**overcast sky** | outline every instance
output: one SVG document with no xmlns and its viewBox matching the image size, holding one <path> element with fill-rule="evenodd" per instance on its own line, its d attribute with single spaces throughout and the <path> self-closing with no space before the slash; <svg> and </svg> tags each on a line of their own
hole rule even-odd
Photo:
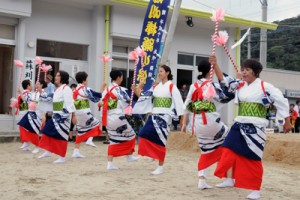
<svg viewBox="0 0 300 200">
<path fill-rule="evenodd" d="M 256 20 L 261 20 L 261 5 L 260 0 L 182 0 L 182 7 L 186 7 L 188 8 L 206 10 L 210 11 L 211 9 L 221 7 L 225 9 L 226 13 L 237 17 L 241 17 Z M 271 22 L 276 20 L 280 20 L 293 17 L 300 15 L 300 0 L 268 0 L 268 21 Z"/>
</svg>

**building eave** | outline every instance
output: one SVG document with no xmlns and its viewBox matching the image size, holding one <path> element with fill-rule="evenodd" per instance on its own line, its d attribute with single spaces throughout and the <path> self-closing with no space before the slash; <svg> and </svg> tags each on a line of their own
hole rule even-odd
<svg viewBox="0 0 300 200">
<path fill-rule="evenodd" d="M 224 21 L 228 23 L 234 24 L 241 28 L 250 27 L 261 28 L 271 30 L 276 30 L 278 26 L 277 24 L 268 22 L 259 21 L 242 18 L 226 15 Z M 189 16 L 206 19 L 210 19 L 211 15 L 212 15 L 211 12 L 206 11 L 202 10 L 197 10 L 185 8 L 181 8 L 180 10 L 180 14 L 182 15 Z M 147 7 L 147 6 L 149 2 L 148 1 L 140 0 L 112 0 L 113 2 L 143 7 Z"/>
</svg>

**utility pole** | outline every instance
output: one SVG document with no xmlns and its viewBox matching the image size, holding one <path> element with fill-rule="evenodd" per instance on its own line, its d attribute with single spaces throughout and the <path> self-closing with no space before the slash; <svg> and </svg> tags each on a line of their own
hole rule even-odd
<svg viewBox="0 0 300 200">
<path fill-rule="evenodd" d="M 251 59 L 251 29 L 249 30 L 248 41 L 247 54 L 247 58 L 250 59 Z"/>
<path fill-rule="evenodd" d="M 160 61 L 160 63 L 165 64 L 167 62 L 171 47 L 171 43 L 172 44 L 175 31 L 179 15 L 181 3 L 182 3 L 182 0 L 175 0 L 174 10 L 173 11 L 171 19 L 170 24 L 167 35 L 165 43 L 163 52 L 162 57 Z"/>
<path fill-rule="evenodd" d="M 265 29 L 261 29 L 260 40 L 260 61 L 263 67 L 267 67 L 267 30 Z M 260 0 L 262 7 L 262 21 L 267 21 L 267 10 L 268 4 L 267 0 Z"/>
</svg>

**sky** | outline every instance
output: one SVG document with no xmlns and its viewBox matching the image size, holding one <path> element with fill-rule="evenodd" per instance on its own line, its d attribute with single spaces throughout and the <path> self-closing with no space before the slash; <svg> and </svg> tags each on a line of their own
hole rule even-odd
<svg viewBox="0 0 300 200">
<path fill-rule="evenodd" d="M 261 20 L 261 5 L 260 0 L 182 0 L 182 7 L 205 10 L 209 11 L 220 7 L 224 8 L 226 13 L 233 16 L 256 20 Z M 295 17 L 300 15 L 300 0 L 268 0 L 268 22 L 272 22 L 278 20 L 282 20 L 288 18 Z M 171 4 L 175 1 L 171 0 Z"/>
</svg>

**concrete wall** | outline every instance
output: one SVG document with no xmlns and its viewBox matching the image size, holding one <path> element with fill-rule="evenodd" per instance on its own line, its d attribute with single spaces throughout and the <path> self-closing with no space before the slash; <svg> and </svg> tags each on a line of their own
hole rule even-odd
<svg viewBox="0 0 300 200">
<path fill-rule="evenodd" d="M 265 81 L 269 82 L 275 86 L 279 88 L 283 91 L 284 89 L 291 90 L 295 90 L 300 91 L 299 83 L 300 77 L 300 72 L 296 72 L 280 70 L 264 69 L 261 74 L 261 78 Z"/>
<path fill-rule="evenodd" d="M 110 29 L 111 36 L 117 36 L 131 38 L 135 39 L 139 39 L 141 33 L 146 10 L 141 9 L 137 9 L 133 11 L 128 6 L 114 6 L 112 9 L 112 13 L 111 20 L 112 18 L 111 25 L 111 31 Z"/>
<path fill-rule="evenodd" d="M 30 16 L 31 14 L 31 6 L 32 0 L 1 0 L 0 13 L 8 16 L 19 16 L 23 17 Z"/>
<path fill-rule="evenodd" d="M 85 44 L 90 45 L 92 42 L 91 34 L 92 26 L 92 11 L 64 5 L 56 4 L 34 0 L 32 10 L 32 15 L 30 18 L 26 18 L 25 23 L 26 28 L 25 45 L 25 57 L 36 57 L 36 46 L 34 48 L 30 48 L 26 45 L 29 41 L 33 41 L 36 44 L 36 39 L 41 39 L 59 41 L 81 44 Z"/>
</svg>

